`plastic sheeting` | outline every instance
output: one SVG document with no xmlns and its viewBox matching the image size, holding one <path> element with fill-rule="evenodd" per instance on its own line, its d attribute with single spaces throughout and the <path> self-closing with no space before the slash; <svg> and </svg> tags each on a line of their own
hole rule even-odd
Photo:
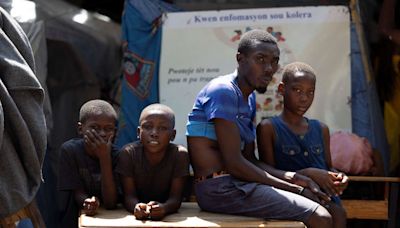
<svg viewBox="0 0 400 228">
<path fill-rule="evenodd" d="M 101 96 L 108 97 L 109 94 L 100 94 L 102 90 L 109 91 L 116 83 L 119 78 L 121 67 L 121 55 L 120 25 L 111 21 L 107 17 L 86 11 L 59 0 L 37 0 L 33 2 L 24 0 L 0 0 L 0 5 L 9 11 L 14 18 L 20 23 L 30 40 L 35 56 L 37 75 L 43 87 L 48 88 L 46 103 L 47 123 L 51 132 L 50 147 L 56 149 L 66 140 L 76 135 L 76 123 L 80 106 L 89 99 L 96 98 Z"/>
<path fill-rule="evenodd" d="M 119 79 L 121 62 L 120 25 L 107 20 L 107 18 L 75 7 L 65 2 L 57 0 L 48 1 L 46 0 L 35 0 L 36 6 L 37 20 L 44 21 L 49 56 L 47 84 L 49 88 L 50 98 L 53 109 L 54 125 L 52 137 L 52 148 L 56 149 L 66 140 L 76 135 L 76 123 L 78 119 L 79 108 L 85 101 L 102 96 L 101 90 L 108 90 Z M 103 96 L 107 97 L 108 93 Z"/>
<path fill-rule="evenodd" d="M 24 0 L 0 0 L 0 5 L 8 11 L 19 22 L 29 38 L 35 57 L 36 75 L 46 91 L 45 106 L 46 121 L 48 126 L 48 147 L 43 167 L 44 181 L 37 195 L 38 204 L 47 227 L 58 227 L 57 200 L 56 190 L 57 180 L 56 174 L 58 169 L 58 148 L 65 141 L 78 135 L 76 130 L 80 106 L 89 99 L 100 98 L 110 98 L 109 94 L 102 94 L 103 91 L 108 91 L 117 84 L 120 75 L 121 59 L 120 25 L 110 21 L 107 17 L 86 11 L 59 0 L 37 0 L 33 2 Z"/>
</svg>

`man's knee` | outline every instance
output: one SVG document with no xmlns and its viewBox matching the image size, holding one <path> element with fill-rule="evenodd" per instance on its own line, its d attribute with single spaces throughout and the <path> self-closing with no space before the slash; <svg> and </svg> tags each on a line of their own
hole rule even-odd
<svg viewBox="0 0 400 228">
<path fill-rule="evenodd" d="M 316 227 L 327 228 L 331 228 L 333 225 L 333 220 L 331 214 L 328 212 L 329 211 L 322 206 L 319 206 L 310 217 L 306 222 L 307 227 L 313 228 Z"/>
<path fill-rule="evenodd" d="M 342 206 L 336 205 L 335 205 L 336 207 L 334 209 L 335 216 L 339 218 L 347 219 L 347 214 L 345 210 Z"/>
<path fill-rule="evenodd" d="M 333 203 L 333 205 L 329 208 L 329 212 L 330 212 L 333 218 L 334 227 L 346 227 L 347 218 L 347 214 L 344 208 L 338 205 Z"/>
</svg>

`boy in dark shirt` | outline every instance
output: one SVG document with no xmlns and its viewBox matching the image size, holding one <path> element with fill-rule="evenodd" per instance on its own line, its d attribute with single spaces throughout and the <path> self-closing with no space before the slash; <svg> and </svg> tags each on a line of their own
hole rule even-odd
<svg viewBox="0 0 400 228">
<path fill-rule="evenodd" d="M 183 189 L 187 178 L 189 174 L 189 159 L 187 150 L 182 146 L 176 145 L 169 142 L 175 139 L 176 130 L 174 129 L 175 123 L 174 112 L 167 106 L 160 104 L 153 104 L 146 107 L 142 112 L 139 119 L 138 136 L 140 140 L 126 145 L 122 149 L 119 156 L 116 172 L 120 174 L 124 195 L 124 202 L 126 209 L 134 214 L 136 218 L 141 220 L 146 219 L 159 220 L 163 219 L 166 215 L 177 211 L 181 205 Z"/>
<path fill-rule="evenodd" d="M 101 100 L 91 100 L 84 104 L 80 109 L 78 127 L 78 133 L 83 137 L 69 140 L 62 145 L 60 153 L 59 175 L 58 188 L 60 192 L 61 200 L 62 225 L 66 227 L 77 227 L 78 215 L 78 210 L 82 209 L 85 214 L 94 216 L 101 202 L 107 210 L 116 207 L 117 197 L 117 191 L 115 181 L 113 174 L 113 167 L 115 167 L 117 155 L 117 150 L 111 145 L 115 135 L 117 115 L 115 111 L 111 105 L 105 101 Z"/>
<path fill-rule="evenodd" d="M 332 201 L 325 203 L 325 206 L 333 218 L 333 227 L 346 227 L 346 214 L 344 210 L 340 205 L 340 199 L 338 197 L 347 186 L 348 182 L 348 177 L 344 174 L 332 170 L 331 158 L 329 147 L 329 130 L 327 126 L 320 121 L 304 117 L 305 112 L 307 111 L 313 102 L 315 89 L 316 77 L 314 70 L 307 64 L 300 62 L 295 62 L 287 65 L 284 69 L 281 83 L 278 88 L 278 92 L 283 96 L 284 102 L 284 108 L 282 113 L 278 116 L 263 120 L 257 127 L 257 140 L 260 159 L 266 163 L 282 170 L 296 172 L 306 176 L 310 178 L 314 181 L 324 190 L 326 194 L 332 197 Z"/>
</svg>

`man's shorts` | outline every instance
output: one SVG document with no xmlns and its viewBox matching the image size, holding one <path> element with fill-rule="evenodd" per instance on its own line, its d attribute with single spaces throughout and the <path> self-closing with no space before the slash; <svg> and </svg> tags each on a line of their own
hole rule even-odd
<svg viewBox="0 0 400 228">
<path fill-rule="evenodd" d="M 196 184 L 195 187 L 197 202 L 202 210 L 218 213 L 222 213 L 255 217 L 268 219 L 295 220 L 305 222 L 312 215 L 319 205 L 319 204 L 300 195 L 272 187 L 265 184 L 244 182 L 229 175 L 204 180 Z"/>
</svg>

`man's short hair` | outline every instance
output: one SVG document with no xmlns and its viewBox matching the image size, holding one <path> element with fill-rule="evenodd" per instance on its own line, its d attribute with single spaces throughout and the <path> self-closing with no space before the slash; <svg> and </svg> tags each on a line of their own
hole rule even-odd
<svg viewBox="0 0 400 228">
<path fill-rule="evenodd" d="M 97 99 L 93 100 L 91 100 L 82 105 L 79 114 L 79 120 L 82 124 L 83 123 L 91 116 L 99 114 L 99 113 L 111 116 L 117 120 L 117 114 L 115 110 L 112 106 L 112 105 L 107 102 L 103 100 Z"/>
<path fill-rule="evenodd" d="M 270 43 L 277 45 L 277 40 L 271 34 L 266 31 L 258 29 L 253 29 L 243 34 L 240 40 L 238 48 L 238 52 L 245 54 L 250 50 L 253 48 L 256 43 L 256 41 Z"/>
<path fill-rule="evenodd" d="M 295 62 L 288 64 L 283 68 L 282 79 L 283 82 L 286 83 L 288 79 L 295 75 L 296 72 L 302 72 L 310 74 L 314 76 L 315 77 L 316 75 L 315 70 L 309 65 L 305 63 L 301 62 Z"/>
</svg>

